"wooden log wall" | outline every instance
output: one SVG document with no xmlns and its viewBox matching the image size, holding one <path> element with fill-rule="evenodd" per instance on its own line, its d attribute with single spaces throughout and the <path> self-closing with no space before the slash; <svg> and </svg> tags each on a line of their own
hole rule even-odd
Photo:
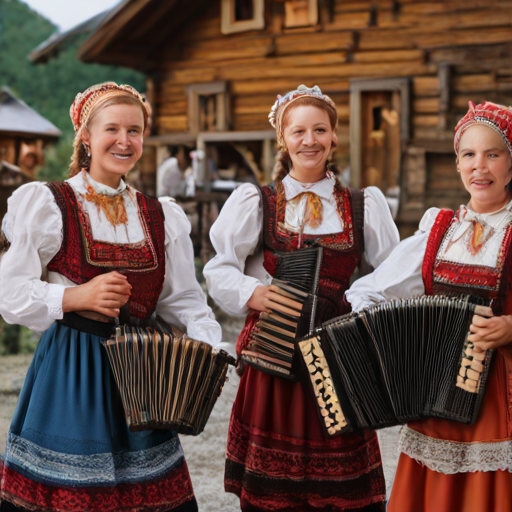
<svg viewBox="0 0 512 512">
<path fill-rule="evenodd" d="M 311 86 L 316 84 L 336 102 L 340 119 L 339 134 L 341 151 L 348 153 L 350 78 L 411 77 L 411 147 L 424 148 L 427 176 L 413 181 L 425 183 L 424 205 L 448 187 L 456 191 L 445 201 L 453 207 L 464 193 L 451 182 L 440 182 L 431 167 L 438 164 L 446 173 L 450 166 L 448 157 L 429 157 L 430 153 L 450 154 L 454 127 L 457 121 L 467 110 L 468 101 L 480 102 L 485 99 L 512 105 L 512 0 L 354 0 L 318 0 L 319 22 L 315 27 L 284 29 L 284 0 L 265 0 L 266 29 L 225 35 L 221 34 L 220 1 L 215 0 L 210 7 L 190 21 L 162 49 L 156 89 L 156 126 L 159 134 L 187 131 L 187 85 L 196 83 L 227 81 L 230 96 L 231 130 L 270 130 L 267 116 L 277 94 L 286 92 L 302 83 Z M 418 161 L 418 152 L 410 162 Z"/>
</svg>

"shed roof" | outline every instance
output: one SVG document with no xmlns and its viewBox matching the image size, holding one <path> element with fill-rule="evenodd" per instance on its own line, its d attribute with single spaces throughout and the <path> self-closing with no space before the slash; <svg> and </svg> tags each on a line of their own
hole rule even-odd
<svg viewBox="0 0 512 512">
<path fill-rule="evenodd" d="M 90 35 L 78 50 L 78 58 L 84 62 L 93 62 L 131 67 L 140 71 L 150 71 L 156 68 L 160 59 L 160 52 L 163 44 L 171 39 L 189 18 L 201 8 L 209 5 L 212 0 L 190 0 L 186 2 L 175 0 L 122 0 L 117 6 L 60 35 L 55 34 L 41 44 L 28 57 L 34 63 L 44 62 L 64 48 L 67 42 L 79 34 L 89 33 Z"/>
<path fill-rule="evenodd" d="M 57 139 L 62 135 L 59 129 L 49 121 L 25 103 L 14 96 L 8 87 L 2 87 L 0 90 L 0 133 L 18 136 L 36 137 L 46 139 Z"/>
</svg>

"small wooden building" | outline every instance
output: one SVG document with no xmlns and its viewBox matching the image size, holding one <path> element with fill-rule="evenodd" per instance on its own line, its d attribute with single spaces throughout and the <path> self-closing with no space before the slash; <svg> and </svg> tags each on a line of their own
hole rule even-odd
<svg viewBox="0 0 512 512">
<path fill-rule="evenodd" d="M 18 166 L 28 177 L 34 179 L 35 168 L 43 164 L 43 148 L 47 143 L 57 141 L 61 134 L 60 130 L 49 121 L 22 101 L 16 98 L 8 87 L 1 87 L 0 92 L 0 159 L 12 165 Z"/>
<path fill-rule="evenodd" d="M 23 184 L 35 179 L 35 168 L 43 164 L 43 148 L 46 143 L 56 141 L 62 133 L 53 124 L 23 102 L 15 97 L 7 87 L 2 87 L 0 91 L 0 225 L 7 208 L 7 200 L 14 190 Z"/>
<path fill-rule="evenodd" d="M 512 0 L 187 0 L 125 0 L 108 14 L 80 48 L 79 56 L 82 61 L 128 66 L 148 74 L 147 93 L 154 110 L 154 133 L 147 141 L 144 172 L 154 173 L 160 145 L 185 142 L 221 155 L 234 151 L 250 157 L 264 180 L 269 181 L 275 150 L 275 136 L 266 118 L 277 93 L 284 93 L 302 83 L 311 86 L 316 84 L 336 102 L 340 121 L 338 132 L 340 144 L 334 157 L 353 187 L 379 185 L 389 197 L 400 198 L 397 220 L 403 235 L 411 234 L 426 208 L 434 205 L 455 208 L 467 198 L 456 172 L 452 145 L 455 122 L 465 113 L 469 99 L 476 103 L 485 100 L 512 104 Z M 32 59 L 45 59 L 44 44 Z"/>
</svg>

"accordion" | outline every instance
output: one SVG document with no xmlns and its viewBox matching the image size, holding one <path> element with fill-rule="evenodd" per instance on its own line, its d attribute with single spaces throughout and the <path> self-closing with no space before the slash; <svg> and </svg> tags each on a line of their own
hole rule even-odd
<svg viewBox="0 0 512 512">
<path fill-rule="evenodd" d="M 228 365 L 235 365 L 235 359 L 222 350 L 216 352 L 211 345 L 180 335 L 158 331 L 150 327 L 144 328 L 125 325 L 116 327 L 115 335 L 102 343 L 106 349 L 111 367 L 121 396 L 129 429 L 133 431 L 156 429 L 170 429 L 182 434 L 197 435 L 202 432 L 225 382 Z"/>
<path fill-rule="evenodd" d="M 359 312 L 336 318 L 325 323 L 316 333 L 301 340 L 299 345 L 316 398 L 322 423 L 328 435 L 332 436 L 358 428 L 378 429 L 428 417 L 444 418 L 469 424 L 475 422 L 483 396 L 493 350 L 477 353 L 467 338 L 474 313 L 487 316 L 490 309 L 475 305 L 465 300 L 440 296 L 423 296 L 417 298 L 381 303 Z"/>
<path fill-rule="evenodd" d="M 297 370 L 300 363 L 295 356 L 297 340 L 314 330 L 315 315 L 318 298 L 316 294 L 318 285 L 323 253 L 323 247 L 313 247 L 287 253 L 278 253 L 275 272 L 272 280 L 273 290 L 285 299 L 286 305 L 279 305 L 269 313 L 265 312 L 260 313 L 259 318 L 245 348 L 241 353 L 241 359 L 251 366 L 263 372 L 293 381 L 297 381 Z"/>
</svg>

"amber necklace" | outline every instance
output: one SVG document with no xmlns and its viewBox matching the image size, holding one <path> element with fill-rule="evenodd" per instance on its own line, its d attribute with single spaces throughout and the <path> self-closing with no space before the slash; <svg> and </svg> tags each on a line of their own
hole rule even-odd
<svg viewBox="0 0 512 512">
<path fill-rule="evenodd" d="M 84 186 L 87 192 L 85 196 L 86 200 L 92 203 L 97 207 L 98 213 L 103 212 L 107 220 L 114 228 L 118 225 L 125 225 L 128 223 L 128 219 L 123 194 L 123 192 L 113 195 L 109 195 L 105 193 L 97 193 L 89 181 L 87 173 L 84 169 L 82 173 L 84 181 Z"/>
</svg>

